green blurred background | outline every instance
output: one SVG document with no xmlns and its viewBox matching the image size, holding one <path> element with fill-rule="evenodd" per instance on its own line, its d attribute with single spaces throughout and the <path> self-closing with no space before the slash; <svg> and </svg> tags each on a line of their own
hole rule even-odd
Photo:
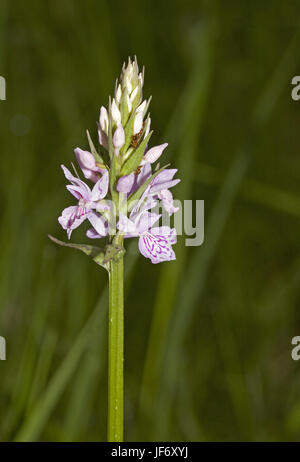
<svg viewBox="0 0 300 462">
<path fill-rule="evenodd" d="M 100 105 L 107 103 L 123 61 L 136 53 L 140 65 L 146 66 L 145 96 L 153 95 L 151 108 L 153 143 L 170 142 L 166 156 L 179 171 L 182 182 L 173 191 L 177 199 L 205 199 L 205 243 L 199 247 L 186 247 L 182 238 L 176 246 L 177 261 L 155 266 L 138 254 L 136 240 L 128 249 L 126 260 L 126 439 L 147 441 L 298 440 L 300 436 L 300 364 L 291 359 L 291 338 L 300 334 L 300 242 L 299 238 L 300 196 L 300 102 L 291 100 L 291 77 L 300 73 L 300 1 L 209 1 L 189 0 L 155 1 L 53 0 L 49 2 L 0 0 L 0 72 L 7 80 L 7 101 L 1 101 L 1 231 L 0 334 L 7 340 L 7 361 L 0 361 L 0 440 L 5 441 L 81 441 L 106 440 L 107 372 L 107 275 L 81 253 L 56 246 L 48 240 L 47 233 L 66 239 L 56 220 L 62 209 L 72 203 L 59 165 L 71 163 L 75 146 L 87 148 L 86 127 L 96 139 L 96 126 Z M 84 242 L 84 229 L 73 233 L 73 242 Z"/>
</svg>

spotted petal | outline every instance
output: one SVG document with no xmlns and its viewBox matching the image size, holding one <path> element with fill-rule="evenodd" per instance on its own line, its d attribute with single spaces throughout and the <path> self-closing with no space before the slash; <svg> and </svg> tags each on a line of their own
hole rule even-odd
<svg viewBox="0 0 300 462">
<path fill-rule="evenodd" d="M 99 236 L 99 237 L 103 237 L 107 235 L 108 233 L 108 226 L 106 220 L 101 216 L 94 212 L 91 212 L 87 217 L 89 221 Z"/>
<path fill-rule="evenodd" d="M 73 184 L 71 185 L 67 185 L 67 189 L 79 200 L 79 199 L 84 198 L 85 200 L 89 200 L 89 199 L 91 192 L 90 188 L 83 181 L 76 177 L 72 175 L 70 171 L 63 165 L 60 166 L 62 167 L 65 177 Z"/>
<path fill-rule="evenodd" d="M 175 260 L 176 258 L 175 254 L 171 246 L 171 243 L 168 237 L 165 233 L 161 234 L 154 234 L 151 229 L 150 231 L 139 237 L 139 249 L 143 256 L 150 259 L 153 264 L 156 264 L 161 262 Z M 172 240 L 174 240 L 174 236 L 172 236 Z M 158 229 L 160 228 L 156 228 L 155 231 Z"/>
<path fill-rule="evenodd" d="M 87 218 L 86 214 L 78 215 L 78 207 L 76 206 L 71 206 L 64 209 L 61 216 L 58 219 L 58 220 L 62 227 L 64 229 L 67 231 L 68 239 L 70 239 L 72 231 L 78 227 L 79 227 L 82 222 Z"/>
<path fill-rule="evenodd" d="M 91 193 L 90 198 L 91 201 L 98 201 L 104 198 L 106 195 L 108 191 L 109 178 L 109 174 L 106 170 L 105 172 L 102 176 L 97 182 L 94 186 Z"/>
</svg>

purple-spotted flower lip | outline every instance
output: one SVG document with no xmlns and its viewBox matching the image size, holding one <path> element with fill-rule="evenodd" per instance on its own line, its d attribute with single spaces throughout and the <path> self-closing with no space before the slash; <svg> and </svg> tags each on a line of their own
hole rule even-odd
<svg viewBox="0 0 300 462">
<path fill-rule="evenodd" d="M 174 251 L 171 245 L 176 244 L 177 240 L 176 232 L 175 228 L 172 229 L 166 226 L 164 228 L 163 226 L 154 228 L 140 236 L 138 245 L 140 251 L 143 256 L 150 259 L 153 264 L 162 263 L 160 262 L 176 260 L 176 256 Z"/>
<path fill-rule="evenodd" d="M 58 219 L 59 222 L 66 231 L 69 239 L 73 230 L 77 228 L 85 219 L 88 219 L 99 235 L 103 235 L 106 231 L 106 226 L 104 218 L 96 213 L 95 209 L 97 209 L 100 201 L 105 197 L 108 191 L 108 183 L 109 181 L 108 172 L 105 172 L 101 178 L 97 181 L 92 190 L 90 189 L 88 185 L 78 178 L 72 175 L 70 171 L 62 164 L 62 168 L 66 178 L 72 183 L 66 186 L 68 190 L 78 201 L 77 205 L 68 207 L 63 210 L 62 214 Z"/>
<path fill-rule="evenodd" d="M 139 237 L 139 249 L 143 256 L 150 259 L 152 263 L 159 263 L 165 261 L 169 261 L 177 259 L 171 246 L 177 242 L 176 228 L 171 229 L 169 226 L 153 227 L 154 224 L 160 219 L 161 215 L 149 212 L 149 209 L 155 207 L 156 201 L 150 198 L 145 201 L 147 202 L 140 201 L 138 206 L 131 212 L 129 218 L 121 213 L 119 216 L 118 228 L 125 238 L 135 237 Z"/>
<path fill-rule="evenodd" d="M 145 198 L 140 200 L 135 208 L 133 209 L 128 217 L 121 212 L 119 214 L 119 220 L 117 226 L 119 232 L 126 238 L 139 237 L 138 247 L 142 255 L 150 259 L 152 263 L 156 264 L 161 262 L 174 260 L 177 258 L 171 246 L 177 242 L 176 228 L 171 228 L 167 226 L 153 227 L 161 217 L 159 214 L 148 211 L 154 208 L 157 203 L 153 198 Z M 105 234 L 98 233 L 96 229 L 88 229 L 87 236 L 92 239 L 102 238 Z"/>
</svg>

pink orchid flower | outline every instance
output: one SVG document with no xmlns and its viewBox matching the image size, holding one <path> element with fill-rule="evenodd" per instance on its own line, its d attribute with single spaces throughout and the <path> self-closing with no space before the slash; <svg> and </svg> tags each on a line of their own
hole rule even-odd
<svg viewBox="0 0 300 462">
<path fill-rule="evenodd" d="M 79 165 L 82 171 L 85 178 L 90 180 L 96 183 L 104 172 L 106 171 L 105 169 L 101 169 L 97 164 L 95 159 L 91 152 L 84 150 L 81 149 L 77 147 L 74 151 L 75 154 Z"/>
<path fill-rule="evenodd" d="M 177 242 L 176 229 L 167 226 L 155 227 L 152 226 L 160 219 L 161 215 L 147 211 L 157 203 L 151 199 L 146 201 L 146 203 L 140 207 L 136 207 L 130 214 L 129 218 L 120 212 L 119 216 L 118 229 L 123 233 L 125 238 L 139 237 L 139 241 L 138 245 L 140 251 L 143 256 L 150 259 L 153 264 L 177 259 L 171 246 Z"/>
<path fill-rule="evenodd" d="M 170 216 L 174 213 L 178 211 L 178 208 L 174 207 L 173 200 L 173 196 L 169 189 L 179 183 L 181 179 L 173 179 L 173 178 L 178 169 L 164 169 L 152 180 L 142 197 L 151 197 L 160 199 L 165 209 Z M 150 178 L 152 172 L 150 162 L 142 166 L 139 174 L 132 173 L 129 175 L 121 177 L 118 182 L 117 187 L 118 192 L 126 193 L 130 196 L 135 191 Z"/>
<path fill-rule="evenodd" d="M 71 184 L 66 186 L 68 190 L 78 201 L 77 205 L 65 208 L 58 220 L 61 225 L 66 231 L 69 239 L 73 230 L 77 228 L 87 218 L 99 235 L 106 235 L 107 229 L 107 225 L 103 217 L 97 214 L 96 211 L 105 208 L 99 202 L 105 197 L 108 191 L 109 174 L 106 171 L 101 178 L 97 181 L 92 190 L 90 189 L 88 185 L 78 178 L 73 176 L 69 170 L 62 164 L 62 168 L 66 178 L 70 181 Z"/>
</svg>

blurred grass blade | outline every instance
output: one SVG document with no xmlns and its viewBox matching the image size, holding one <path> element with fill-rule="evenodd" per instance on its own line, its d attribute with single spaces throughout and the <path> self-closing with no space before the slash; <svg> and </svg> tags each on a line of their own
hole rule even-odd
<svg viewBox="0 0 300 462">
<path fill-rule="evenodd" d="M 205 109 L 208 99 L 212 70 L 215 40 L 215 25 L 209 22 L 204 29 L 200 29 L 194 44 L 194 68 L 183 94 L 182 100 L 185 105 L 181 108 L 177 122 L 179 136 L 182 141 L 179 150 L 176 165 L 183 180 L 176 189 L 176 198 L 183 200 L 191 195 L 193 186 L 194 168 L 195 159 L 198 153 L 198 142 L 204 117 Z M 153 406 L 153 400 L 156 394 L 161 365 L 161 359 L 168 325 L 177 290 L 180 277 L 184 268 L 186 249 L 182 238 L 179 238 L 176 248 L 176 261 L 163 266 L 161 270 L 151 326 L 144 367 L 141 395 L 140 409 L 144 419 L 150 414 Z"/>
<path fill-rule="evenodd" d="M 15 437 L 15 441 L 32 441 L 36 439 L 40 433 L 47 419 L 50 415 L 72 377 L 79 363 L 85 349 L 89 344 L 92 335 L 101 335 L 101 328 L 106 321 L 107 311 L 108 292 L 106 287 L 90 317 L 78 336 L 68 354 L 60 366 L 51 380 L 45 392 L 37 402 L 34 408 L 21 427 Z M 133 268 L 137 257 L 137 253 L 131 255 L 127 260 L 126 279 Z"/>
<path fill-rule="evenodd" d="M 181 285 L 178 302 L 172 320 L 169 334 L 167 338 L 167 350 L 164 359 L 164 367 L 162 370 L 162 382 L 155 412 L 154 419 L 153 437 L 167 438 L 166 433 L 171 407 L 182 362 L 182 343 L 188 327 L 192 319 L 195 303 L 199 298 L 205 286 L 206 279 L 211 262 L 214 256 L 228 216 L 242 180 L 245 174 L 248 163 L 248 156 L 244 153 L 240 153 L 235 160 L 229 171 L 209 219 L 209 223 L 206 229 L 206 233 L 205 245 L 199 248 L 194 249 L 192 260 L 185 269 L 185 283 Z"/>
<path fill-rule="evenodd" d="M 297 67 L 300 54 L 299 46 L 300 36 L 300 18 L 299 16 L 296 26 L 296 30 L 279 64 L 264 88 L 256 106 L 255 107 L 252 116 L 252 124 L 261 126 L 268 120 L 282 92 L 290 78 Z"/>
<path fill-rule="evenodd" d="M 266 185 L 256 181 L 245 178 L 241 186 L 240 191 L 241 197 L 253 203 L 258 204 L 278 212 L 289 214 L 295 217 L 300 217 L 300 199 L 296 194 Z M 219 186 L 222 182 L 224 178 L 224 174 L 216 168 L 203 162 L 198 162 L 195 172 L 194 180 L 206 185 Z"/>
<path fill-rule="evenodd" d="M 193 315 L 196 300 L 202 294 L 211 261 L 214 255 L 234 198 L 245 175 L 249 159 L 247 151 L 256 140 L 252 135 L 249 145 L 245 145 L 247 150 L 241 150 L 231 168 L 221 190 L 216 204 L 212 212 L 205 234 L 205 242 L 203 246 L 195 250 L 191 262 L 185 275 L 185 283 L 180 293 L 166 345 L 166 354 L 164 358 L 164 367 L 162 371 L 162 381 L 160 391 L 157 395 L 157 404 L 153 422 L 153 435 L 168 438 L 168 426 L 170 422 L 170 412 L 176 387 L 176 378 L 180 370 L 182 358 L 182 344 Z M 254 108 L 252 116 L 253 126 L 249 128 L 255 130 L 268 120 L 285 84 L 285 76 L 282 72 L 283 65 L 292 68 L 295 64 L 292 54 L 297 54 L 297 43 L 300 32 L 298 27 L 274 74 Z"/>
</svg>

